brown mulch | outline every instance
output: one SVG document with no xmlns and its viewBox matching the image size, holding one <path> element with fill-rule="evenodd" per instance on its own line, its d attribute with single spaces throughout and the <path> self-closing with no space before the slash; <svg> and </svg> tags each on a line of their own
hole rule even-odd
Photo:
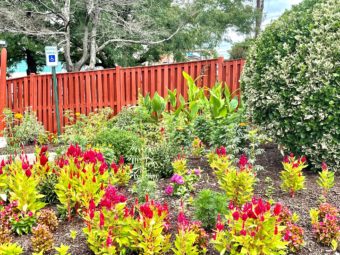
<svg viewBox="0 0 340 255">
<path fill-rule="evenodd" d="M 260 156 L 257 163 L 263 166 L 264 170 L 258 173 L 258 181 L 255 188 L 255 195 L 265 198 L 266 191 L 269 185 L 274 187 L 272 198 L 276 201 L 280 202 L 289 207 L 292 211 L 297 213 L 300 217 L 299 224 L 305 229 L 305 247 L 297 254 L 304 255 L 317 255 L 336 254 L 328 247 L 323 247 L 314 241 L 309 215 L 310 208 L 317 207 L 319 202 L 320 189 L 316 183 L 318 175 L 308 170 L 305 171 L 306 181 L 306 189 L 297 193 L 295 197 L 291 198 L 288 193 L 281 191 L 279 173 L 282 169 L 281 162 L 282 156 L 277 149 L 276 145 L 271 144 L 264 147 L 265 153 Z M 83 223 L 80 219 L 75 219 L 70 222 L 62 221 L 54 235 L 55 246 L 59 246 L 62 243 L 70 246 L 69 252 L 73 255 L 82 255 L 93 254 L 87 246 L 85 237 L 82 233 Z M 206 160 L 202 159 L 191 159 L 189 163 L 190 167 L 195 168 L 199 167 L 203 170 L 202 177 L 198 184 L 195 192 L 191 194 L 194 198 L 201 189 L 211 189 L 216 191 L 220 191 L 215 177 Z M 158 180 L 158 201 L 168 203 L 170 211 L 170 221 L 172 228 L 170 231 L 174 233 L 177 219 L 178 208 L 181 199 L 169 197 L 164 194 L 164 189 L 171 182 L 167 179 Z M 339 176 L 337 173 L 335 186 L 328 196 L 328 201 L 340 209 L 340 183 Z M 15 241 L 24 247 L 26 255 L 32 254 L 30 242 L 30 236 L 15 237 Z M 128 188 L 120 191 L 128 196 L 130 201 L 134 201 L 134 196 Z M 74 242 L 69 236 L 70 230 L 76 230 L 78 234 Z M 192 215 L 192 206 L 187 205 L 187 213 L 190 219 Z M 266 177 L 272 178 L 272 183 L 268 183 L 264 181 Z M 210 249 L 208 254 L 218 254 Z"/>
</svg>

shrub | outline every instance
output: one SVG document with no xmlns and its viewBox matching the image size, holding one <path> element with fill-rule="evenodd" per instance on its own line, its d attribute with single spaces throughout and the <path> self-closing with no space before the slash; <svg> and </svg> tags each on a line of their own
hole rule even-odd
<svg viewBox="0 0 340 255">
<path fill-rule="evenodd" d="M 145 196 L 148 195 L 151 199 L 155 199 L 156 198 L 157 188 L 157 183 L 155 179 L 149 174 L 144 170 L 142 170 L 140 175 L 138 177 L 135 184 L 132 188 L 133 193 L 136 193 L 137 196 L 139 201 L 144 202 Z"/>
<path fill-rule="evenodd" d="M 110 129 L 106 129 L 98 133 L 94 139 L 94 144 L 112 149 L 114 156 L 114 161 L 119 160 L 120 156 L 124 156 L 127 162 L 131 163 L 135 163 L 139 161 L 139 157 L 140 157 L 143 144 L 142 140 L 134 133 L 115 128 Z"/>
<path fill-rule="evenodd" d="M 18 235 L 28 234 L 31 233 L 33 225 L 37 224 L 36 223 L 36 217 L 32 214 L 34 213 L 30 212 L 26 214 L 25 213 L 21 213 L 17 215 L 13 215 L 16 217 L 11 218 L 10 221 L 12 228 L 13 232 L 17 234 Z"/>
<path fill-rule="evenodd" d="M 112 184 L 114 185 L 123 186 L 127 186 L 130 180 L 131 176 L 131 172 L 132 166 L 127 164 L 124 164 L 124 159 L 121 155 L 121 157 L 118 164 L 117 164 L 113 162 L 111 165 L 112 170 L 111 174 L 112 176 Z"/>
<path fill-rule="evenodd" d="M 38 225 L 37 227 L 33 228 L 32 232 L 32 236 L 31 239 L 33 251 L 38 252 L 46 252 L 52 250 L 54 241 L 53 240 L 53 235 L 50 231 L 48 227 L 44 225 Z"/>
<path fill-rule="evenodd" d="M 196 219 L 202 222 L 202 226 L 206 229 L 212 229 L 216 225 L 216 221 L 218 214 L 223 215 L 227 213 L 227 209 L 226 204 L 227 200 L 226 196 L 220 193 L 205 189 L 200 192 L 195 200 L 194 199 L 195 217 Z"/>
<path fill-rule="evenodd" d="M 37 222 L 40 225 L 44 225 L 48 227 L 51 232 L 54 232 L 57 228 L 59 223 L 57 217 L 55 213 L 52 209 L 42 209 L 39 213 L 38 219 Z"/>
<path fill-rule="evenodd" d="M 4 131 L 4 136 L 7 141 L 9 151 L 12 152 L 18 151 L 22 145 L 28 145 L 38 141 L 40 136 L 44 136 L 46 132 L 43 125 L 38 121 L 35 113 L 29 109 L 25 111 L 23 115 L 19 113 L 14 114 L 11 110 L 7 109 L 4 112 L 5 117 L 6 127 Z"/>
<path fill-rule="evenodd" d="M 319 206 L 318 210 L 314 208 L 310 210 L 311 221 L 313 228 L 317 241 L 323 244 L 328 246 L 332 246 L 333 250 L 337 250 L 338 243 L 340 240 L 340 230 L 339 213 L 337 208 L 328 203 L 324 203 Z"/>
<path fill-rule="evenodd" d="M 65 126 L 64 131 L 61 137 L 65 144 L 77 144 L 84 148 L 89 144 L 92 144 L 97 134 L 108 126 L 108 121 L 114 111 L 110 108 L 105 108 L 91 113 L 87 116 L 79 113 L 75 113 L 71 111 L 67 111 L 65 114 L 66 118 L 68 118 L 70 124 Z"/>
<path fill-rule="evenodd" d="M 169 178 L 173 173 L 172 163 L 173 159 L 177 156 L 180 151 L 178 147 L 170 141 L 165 140 L 155 144 L 146 147 L 144 152 L 145 156 L 144 163 L 146 169 L 149 174 L 163 178 Z"/>
<path fill-rule="evenodd" d="M 56 175 L 52 173 L 45 176 L 47 177 L 45 178 L 39 183 L 38 188 L 39 193 L 40 193 L 45 196 L 44 197 L 40 199 L 45 203 L 52 204 L 56 204 L 59 202 L 58 197 L 55 191 L 55 185 L 57 184 L 58 180 Z"/>
<path fill-rule="evenodd" d="M 339 61 L 340 44 L 335 42 L 340 41 L 339 26 L 339 1 L 335 0 L 318 1 L 314 0 L 305 0 L 300 5 L 296 6 L 266 28 L 257 40 L 248 57 L 241 81 L 249 111 L 255 124 L 264 126 L 268 133 L 272 136 L 289 151 L 301 155 L 306 155 L 313 164 L 319 167 L 322 161 L 327 162 L 332 170 L 340 169 L 340 118 Z"/>
</svg>

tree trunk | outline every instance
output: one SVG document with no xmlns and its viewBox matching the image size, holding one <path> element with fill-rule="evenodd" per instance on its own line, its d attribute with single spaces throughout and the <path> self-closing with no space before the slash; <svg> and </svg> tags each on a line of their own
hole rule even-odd
<svg viewBox="0 0 340 255">
<path fill-rule="evenodd" d="M 34 53 L 30 50 L 26 49 L 26 55 L 27 65 L 28 67 L 26 71 L 27 75 L 30 75 L 32 73 L 37 73 L 37 63 L 34 57 Z"/>
<path fill-rule="evenodd" d="M 255 33 L 255 38 L 257 38 L 261 30 L 262 21 L 263 17 L 264 1 L 265 0 L 256 0 L 256 10 L 257 14 L 256 16 Z"/>
</svg>

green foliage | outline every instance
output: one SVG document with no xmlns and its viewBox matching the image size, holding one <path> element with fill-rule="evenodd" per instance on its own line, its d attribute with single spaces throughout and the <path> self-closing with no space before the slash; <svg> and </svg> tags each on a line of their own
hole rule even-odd
<svg viewBox="0 0 340 255">
<path fill-rule="evenodd" d="M 229 55 L 229 59 L 233 60 L 234 59 L 246 59 L 248 55 L 248 53 L 251 47 L 254 42 L 254 39 L 250 38 L 248 38 L 241 42 L 238 42 L 232 45 L 231 49 L 228 51 Z"/>
<path fill-rule="evenodd" d="M 207 229 L 212 229 L 216 224 L 217 215 L 219 214 L 223 215 L 227 213 L 227 206 L 226 208 L 227 198 L 220 193 L 205 189 L 200 192 L 195 200 L 194 199 L 195 217 L 196 219 L 202 222 L 202 226 Z"/>
<path fill-rule="evenodd" d="M 137 195 L 139 201 L 144 202 L 145 200 L 146 195 L 148 195 L 151 199 L 155 199 L 156 197 L 157 186 L 157 182 L 153 179 L 151 175 L 146 172 L 148 171 L 142 170 L 140 175 L 137 179 L 135 184 L 132 189 L 133 193 Z"/>
<path fill-rule="evenodd" d="M 56 252 L 57 250 L 57 255 L 71 255 L 71 253 L 68 253 L 68 251 L 70 247 L 66 245 L 62 244 L 61 243 L 60 247 L 55 247 Z"/>
<path fill-rule="evenodd" d="M 173 141 L 164 140 L 164 141 L 145 147 L 145 157 L 144 161 L 145 167 L 148 173 L 152 175 L 164 178 L 170 177 L 173 173 L 172 165 L 171 164 L 173 159 L 177 156 L 180 151 L 177 145 L 173 144 Z"/>
<path fill-rule="evenodd" d="M 20 113 L 13 113 L 10 109 L 5 109 L 3 113 L 5 118 L 6 127 L 3 134 L 7 141 L 8 148 L 6 149 L 10 152 L 18 152 L 23 145 L 27 145 L 32 144 L 36 141 L 39 141 L 40 136 L 44 136 L 46 132 L 42 124 L 38 121 L 35 113 L 29 109 L 25 111 L 23 115 Z"/>
<path fill-rule="evenodd" d="M 132 167 L 133 166 L 122 163 L 119 163 L 119 165 L 117 165 L 114 163 L 110 166 L 113 168 L 111 174 L 112 177 L 111 182 L 113 185 L 122 186 L 120 187 L 127 186 L 131 178 L 131 171 Z"/>
<path fill-rule="evenodd" d="M 195 244 L 196 240 L 198 236 L 194 231 L 190 231 L 180 230 L 179 231 L 176 235 L 176 237 L 174 243 L 174 248 L 172 248 L 172 252 L 173 251 L 175 255 L 198 255 L 200 254 L 198 248 Z"/>
<path fill-rule="evenodd" d="M 10 194 L 9 201 L 17 201 L 17 207 L 20 211 L 25 212 L 35 212 L 39 210 L 45 206 L 45 204 L 39 200 L 44 197 L 39 193 L 37 188 L 38 186 L 38 180 L 29 174 L 30 170 L 29 169 L 25 170 L 23 168 L 23 163 L 20 161 L 16 161 L 8 166 L 11 172 L 11 176 L 8 181 L 8 187 L 10 191 L 9 194 Z"/>
<path fill-rule="evenodd" d="M 18 235 L 28 234 L 31 233 L 32 229 L 32 228 L 36 223 L 36 218 L 32 215 L 28 215 L 22 214 L 24 215 L 20 215 L 16 218 L 14 218 L 10 220 L 13 232 L 17 234 Z"/>
<path fill-rule="evenodd" d="M 23 251 L 22 247 L 15 243 L 5 243 L 0 245 L 0 254 L 5 255 L 19 255 L 23 253 Z"/>
<path fill-rule="evenodd" d="M 285 157 L 283 162 L 282 162 L 284 169 L 281 173 L 281 178 L 282 182 L 281 187 L 284 191 L 290 192 L 290 194 L 293 198 L 297 190 L 298 191 L 304 189 L 304 186 L 305 178 L 302 173 L 302 170 L 307 167 L 306 163 L 306 159 L 304 157 L 295 159 L 294 155 L 290 155 Z"/>
<path fill-rule="evenodd" d="M 305 0 L 270 25 L 265 30 L 258 38 L 248 57 L 241 82 L 243 87 L 248 109 L 254 123 L 264 127 L 270 136 L 274 137 L 277 142 L 285 146 L 286 150 L 301 155 L 306 155 L 312 164 L 319 168 L 322 161 L 327 162 L 332 170 L 337 170 L 340 166 L 340 126 L 339 122 L 340 116 L 339 77 L 339 60 L 340 44 L 334 42 L 339 42 L 339 1 L 333 0 L 318 1 L 314 0 Z"/>
<path fill-rule="evenodd" d="M 41 252 L 43 253 L 52 250 L 53 246 L 53 235 L 50 231 L 48 227 L 44 225 L 38 225 L 37 227 L 33 228 L 32 233 L 31 241 L 33 250 L 35 252 Z"/>
<path fill-rule="evenodd" d="M 199 115 L 195 120 L 193 124 L 194 134 L 195 135 L 205 144 L 208 145 L 210 144 L 210 135 L 213 129 L 213 124 L 212 122 L 209 114 L 201 114 L 203 115 Z"/>
<path fill-rule="evenodd" d="M 62 141 L 67 144 L 77 144 L 84 148 L 88 145 L 93 143 L 98 133 L 99 133 L 107 127 L 109 119 L 114 111 L 110 108 L 99 109 L 97 112 L 92 112 L 87 115 L 81 114 L 77 112 L 67 111 L 64 116 L 69 120 L 70 124 L 64 127 L 64 132 L 61 137 Z"/>
<path fill-rule="evenodd" d="M 142 140 L 134 133 L 115 128 L 106 129 L 96 134 L 93 143 L 100 147 L 105 147 L 111 149 L 114 155 L 114 161 L 116 161 L 121 157 L 119 156 L 124 156 L 124 158 L 127 162 L 132 163 L 138 162 L 143 144 Z"/>
<path fill-rule="evenodd" d="M 164 98 L 159 95 L 158 92 L 155 92 L 152 98 L 151 98 L 149 93 L 143 98 L 140 100 L 142 104 L 148 111 L 153 118 L 157 121 L 162 117 L 164 111 L 165 111 L 167 103 L 167 98 Z"/>
<path fill-rule="evenodd" d="M 57 195 L 55 191 L 55 186 L 57 182 L 57 176 L 54 174 L 49 174 L 39 183 L 38 187 L 37 187 L 40 194 L 44 195 L 45 196 L 41 198 L 42 201 L 48 204 L 57 204 L 59 201 Z"/>
</svg>

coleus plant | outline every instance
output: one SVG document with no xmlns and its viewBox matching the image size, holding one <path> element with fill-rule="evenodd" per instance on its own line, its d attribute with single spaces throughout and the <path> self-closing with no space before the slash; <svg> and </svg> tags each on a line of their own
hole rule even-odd
<svg viewBox="0 0 340 255">
<path fill-rule="evenodd" d="M 55 190 L 62 207 L 67 209 L 69 220 L 73 209 L 77 215 L 78 209 L 88 208 L 90 202 L 92 199 L 96 203 L 98 203 L 105 192 L 104 189 L 109 182 L 110 178 L 107 165 L 102 154 L 96 151 L 90 149 L 90 150 L 83 152 L 79 146 L 71 145 L 64 156 L 58 160 L 59 170 L 57 173 L 58 177 L 58 182 L 55 187 Z"/>
<path fill-rule="evenodd" d="M 280 225 L 286 227 L 283 232 L 284 238 L 284 240 L 288 242 L 288 247 L 289 251 L 296 253 L 302 249 L 305 243 L 303 238 L 304 232 L 303 228 L 297 224 L 299 217 L 296 213 L 292 213 L 286 206 L 282 206 L 281 212 L 279 216 Z"/>
<path fill-rule="evenodd" d="M 244 254 L 249 255 L 254 254 L 269 255 L 286 254 L 287 242 L 283 240 L 283 232 L 285 227 L 280 225 L 279 216 L 280 215 L 282 206 L 278 204 L 271 206 L 269 202 L 264 201 L 260 199 L 253 198 L 252 201 L 247 203 L 240 207 L 236 206 L 231 202 L 229 206 L 231 212 L 226 217 L 228 225 L 226 226 L 219 216 L 216 225 L 216 231 L 211 242 L 220 254 Z"/>
<path fill-rule="evenodd" d="M 313 208 L 310 210 L 310 214 L 313 231 L 316 237 L 317 241 L 325 245 L 330 246 L 335 250 L 336 250 L 338 246 L 338 242 L 340 241 L 340 229 L 339 212 L 337 208 L 332 205 L 328 203 L 321 203 L 318 209 Z"/>
<path fill-rule="evenodd" d="M 292 152 L 289 156 L 285 156 L 282 163 L 284 168 L 284 169 L 281 173 L 281 178 L 282 182 L 281 187 L 284 191 L 286 191 L 290 193 L 291 197 L 294 197 L 296 192 L 300 190 L 304 189 L 305 178 L 303 175 L 302 170 L 307 167 L 306 158 L 304 157 L 296 158 Z"/>
</svg>

